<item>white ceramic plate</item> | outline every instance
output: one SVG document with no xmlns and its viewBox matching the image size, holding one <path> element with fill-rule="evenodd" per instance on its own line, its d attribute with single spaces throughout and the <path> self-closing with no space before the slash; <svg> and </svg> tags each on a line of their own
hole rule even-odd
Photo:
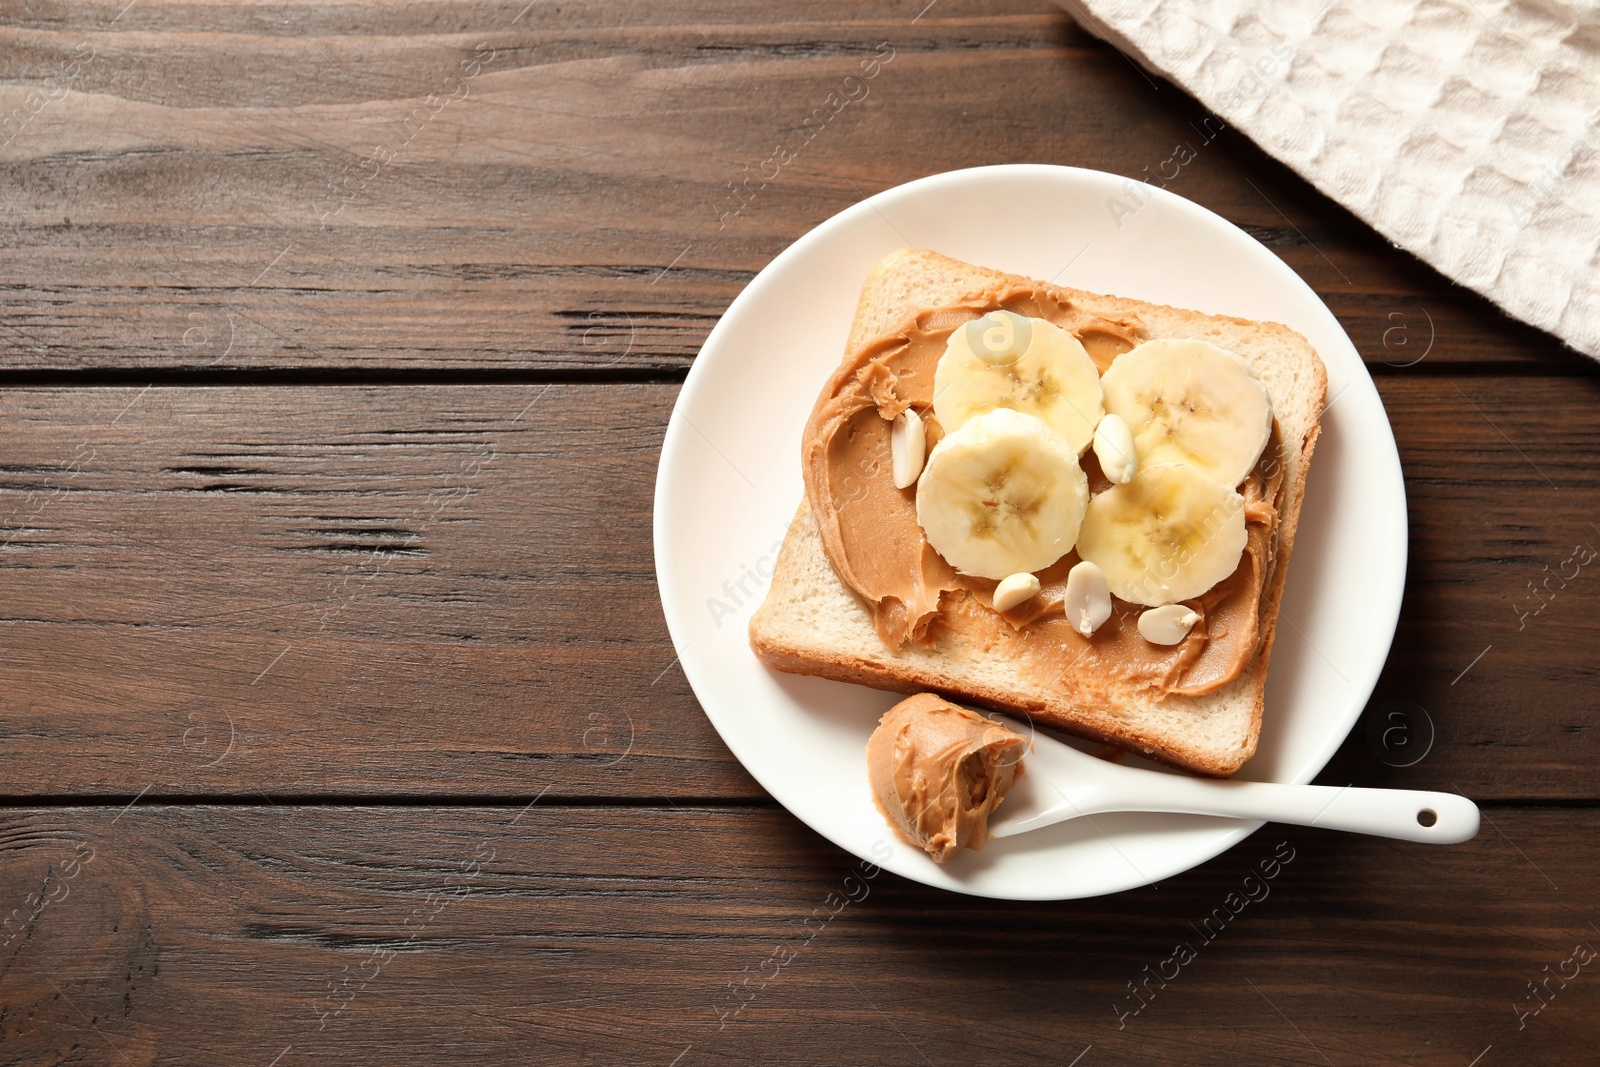
<svg viewBox="0 0 1600 1067">
<path fill-rule="evenodd" d="M 1303 784 L 1321 769 L 1357 721 L 1386 658 L 1399 612 L 1408 544 L 1404 487 L 1392 434 L 1374 385 L 1335 317 L 1299 277 L 1263 246 L 1218 215 L 1170 193 L 1137 186 L 1107 173 L 1045 165 L 1009 165 L 939 174 L 883 192 L 834 216 L 785 250 L 740 294 L 708 338 L 682 388 L 665 437 L 657 483 L 654 523 L 656 565 L 665 614 L 686 677 L 725 743 L 762 786 L 807 825 L 855 855 L 932 886 L 1000 898 L 1049 899 L 1099 895 L 1160 881 L 1217 855 L 1261 824 L 1201 817 L 1136 814 L 1097 816 L 991 844 L 941 866 L 893 837 L 870 800 L 863 749 L 878 716 L 900 697 L 866 688 L 773 672 L 758 662 L 747 643 L 746 624 L 767 589 L 771 566 L 802 492 L 799 435 L 822 385 L 842 357 L 861 282 L 881 256 L 908 244 L 1037 279 L 1209 312 L 1282 322 L 1310 338 L 1327 366 L 1330 399 L 1310 476 L 1272 660 L 1260 747 L 1239 778 Z"/>
</svg>

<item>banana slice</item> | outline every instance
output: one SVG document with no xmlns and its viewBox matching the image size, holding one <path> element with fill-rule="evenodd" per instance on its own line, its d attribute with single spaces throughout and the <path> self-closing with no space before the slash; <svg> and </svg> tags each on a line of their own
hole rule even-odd
<svg viewBox="0 0 1600 1067">
<path fill-rule="evenodd" d="M 1099 566 L 1113 595 L 1143 606 L 1162 606 L 1197 597 L 1235 572 L 1247 542 L 1243 497 L 1230 487 L 1219 483 L 1198 468 L 1184 463 L 1142 468 L 1132 481 L 1097 494 L 1088 504 L 1076 546 L 1080 557 Z"/>
<path fill-rule="evenodd" d="M 1119 415 L 1131 427 L 1139 464 L 1153 466 L 1183 462 L 1199 468 L 1227 487 L 1236 487 L 1255 466 L 1269 438 L 1272 420 L 1271 402 L 1263 385 L 1238 357 L 1208 342 L 1197 340 L 1150 340 L 1117 357 L 1102 378 L 1106 411 Z"/>
<path fill-rule="evenodd" d="M 1096 366 L 1076 337 L 1044 319 L 1024 317 L 998 310 L 952 333 L 935 371 L 933 411 L 946 432 L 958 429 L 973 416 L 996 409 L 1009 409 L 1040 418 L 1080 455 L 1088 448 L 1103 411 L 1101 383 Z M 1027 346 L 1018 357 L 1013 354 L 1024 342 Z"/>
<path fill-rule="evenodd" d="M 1074 547 L 1088 497 L 1087 478 L 1069 444 L 1037 417 L 1002 408 L 973 416 L 940 440 L 929 455 L 917 486 L 917 518 L 931 547 L 962 573 L 999 580 L 1020 572 L 1036 572 L 1049 566 Z"/>
</svg>

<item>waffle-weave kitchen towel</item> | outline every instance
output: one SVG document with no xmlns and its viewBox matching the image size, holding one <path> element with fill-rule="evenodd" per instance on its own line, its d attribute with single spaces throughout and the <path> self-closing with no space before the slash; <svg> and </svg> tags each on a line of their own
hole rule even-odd
<svg viewBox="0 0 1600 1067">
<path fill-rule="evenodd" d="M 1555 334 L 1579 351 L 1600 359 L 1600 4 L 1552 0 L 1060 0 L 1086 28 L 1176 84 L 1393 241 L 1520 318 Z"/>
</svg>

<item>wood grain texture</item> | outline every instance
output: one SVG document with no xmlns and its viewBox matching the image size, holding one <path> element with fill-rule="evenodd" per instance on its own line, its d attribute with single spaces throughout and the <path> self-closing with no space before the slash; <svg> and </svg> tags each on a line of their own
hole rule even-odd
<svg viewBox="0 0 1600 1067">
<path fill-rule="evenodd" d="M 1218 860 L 1156 886 L 1094 901 L 1024 904 L 973 900 L 875 873 L 775 810 L 546 808 L 139 807 L 7 811 L 0 821 L 0 900 L 13 919 L 0 955 L 0 1028 L 8 1062 L 337 1064 L 382 1062 L 917 1064 L 1227 1064 L 1397 1063 L 1463 1067 L 1492 1046 L 1481 1065 L 1591 1063 L 1600 999 L 1593 963 L 1529 993 L 1600 934 L 1592 923 L 1596 853 L 1571 843 L 1600 831 L 1595 811 L 1493 811 L 1495 827 L 1467 845 L 1433 848 L 1306 830 L 1261 832 Z M 1195 958 L 1173 962 L 1181 943 Z"/>
<path fill-rule="evenodd" d="M 122 3 L 33 8 L 1 30 L 0 168 L 7 253 L 0 264 L 0 368 L 547 368 L 681 373 L 728 302 L 778 251 L 819 222 L 870 193 L 931 173 L 988 163 L 1052 161 L 1155 180 L 1181 144 L 1195 155 L 1166 186 L 1230 218 L 1267 244 L 1324 295 L 1368 360 L 1587 365 L 1395 249 L 1231 130 L 1214 137 L 1201 106 L 1087 37 L 1061 11 L 1030 2 L 921 4 L 810 3 L 803 12 L 703 4 L 225 5 L 142 1 L 120 14 Z M 848 90 L 856 99 L 807 135 L 795 160 L 756 181 L 778 138 L 804 122 L 868 62 L 876 74 Z"/>
<path fill-rule="evenodd" d="M 718 741 L 675 665 L 654 587 L 650 520 L 657 452 L 677 387 L 645 384 L 449 387 L 46 389 L 0 393 L 0 628 L 5 644 L 0 772 L 8 795 L 393 794 L 531 796 L 549 784 L 557 796 L 762 796 Z M 1577 545 L 1600 546 L 1587 506 L 1600 487 L 1600 380 L 1416 375 L 1380 378 L 1407 475 L 1412 535 L 1410 576 L 1399 636 L 1374 704 L 1405 698 L 1427 709 L 1439 738 L 1425 760 L 1402 771 L 1385 766 L 1359 730 L 1325 780 L 1459 789 L 1486 798 L 1600 797 L 1594 567 L 1552 582 Z"/>
<path fill-rule="evenodd" d="M 1411 532 L 1406 591 L 1394 647 L 1373 695 L 1366 724 L 1397 700 L 1417 705 L 1451 755 L 1384 752 L 1387 762 L 1423 761 L 1398 770 L 1373 760 L 1374 744 L 1359 728 L 1320 780 L 1456 790 L 1492 797 L 1594 797 L 1600 790 L 1594 732 L 1600 721 L 1594 649 L 1600 646 L 1596 553 L 1600 548 L 1600 463 L 1600 383 L 1587 380 L 1429 377 L 1377 380 L 1395 432 L 1406 481 Z"/>
<path fill-rule="evenodd" d="M 369 792 L 494 793 L 531 796 L 558 777 L 565 792 L 646 796 L 754 794 L 687 693 L 660 616 L 648 537 L 656 460 L 673 386 L 495 386 L 446 389 L 197 389 L 34 391 L 6 393 L 5 543 L 0 579 L 8 654 L 1 668 L 8 792 Z"/>
</svg>

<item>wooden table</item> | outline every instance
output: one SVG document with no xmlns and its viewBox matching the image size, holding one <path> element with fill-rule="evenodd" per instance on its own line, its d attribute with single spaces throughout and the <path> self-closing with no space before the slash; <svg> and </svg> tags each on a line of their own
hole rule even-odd
<svg viewBox="0 0 1600 1067">
<path fill-rule="evenodd" d="M 0 348 L 0 708 L 0 1059 L 7 1063 L 296 1063 L 1331 1064 L 1594 1064 L 1600 985 L 1587 945 L 1600 945 L 1596 636 L 1600 396 L 1596 367 L 1402 254 L 1232 130 L 1203 144 L 1204 107 L 1091 39 L 1045 0 L 763 3 L 225 3 L 101 0 L 10 7 L 1 35 Z M 1282 256 L 1331 306 L 1368 362 L 1399 438 L 1411 509 L 1411 569 L 1398 637 L 1369 712 L 1320 781 L 1463 790 L 1484 806 L 1484 832 L 1468 845 L 1439 849 L 1273 827 L 1192 873 L 1107 899 L 1027 906 L 966 899 L 880 875 L 864 900 L 838 903 L 854 861 L 777 808 L 721 745 L 674 662 L 653 582 L 650 518 L 658 447 L 680 382 L 708 330 L 742 286 L 795 237 L 868 193 L 945 169 L 1018 160 L 1142 174 L 1180 146 L 1195 154 L 1167 186 L 1235 221 Z M 841 90 L 855 96 L 762 187 L 775 139 Z M 879 56 L 865 95 L 844 81 Z"/>
</svg>

